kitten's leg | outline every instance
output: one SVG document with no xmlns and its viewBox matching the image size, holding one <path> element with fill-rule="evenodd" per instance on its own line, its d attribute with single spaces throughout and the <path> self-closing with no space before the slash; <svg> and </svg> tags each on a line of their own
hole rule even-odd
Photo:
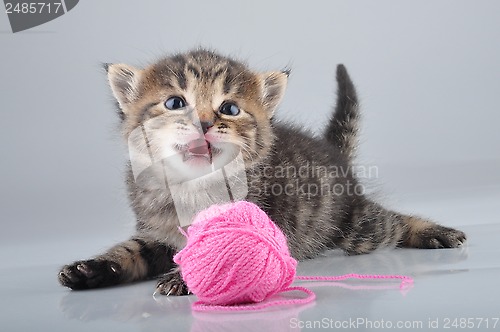
<svg viewBox="0 0 500 332">
<path fill-rule="evenodd" d="M 346 223 L 340 225 L 342 237 L 338 242 L 338 246 L 350 254 L 359 254 L 368 253 L 378 248 L 399 246 L 406 247 L 427 249 L 448 248 L 454 248 L 458 247 L 466 241 L 466 235 L 461 231 L 439 225 L 427 220 L 412 216 L 404 215 L 384 208 L 378 204 L 370 201 L 363 201 L 352 210 L 350 220 Z"/>
<path fill-rule="evenodd" d="M 165 244 L 143 236 L 138 235 L 128 240 L 118 244 L 113 247 L 105 253 L 92 259 L 81 261 L 77 261 L 72 264 L 64 266 L 61 270 L 58 277 L 61 284 L 72 289 L 77 290 L 110 286 L 119 284 L 153 277 L 171 270 L 175 266 L 173 260 L 174 250 Z"/>
</svg>

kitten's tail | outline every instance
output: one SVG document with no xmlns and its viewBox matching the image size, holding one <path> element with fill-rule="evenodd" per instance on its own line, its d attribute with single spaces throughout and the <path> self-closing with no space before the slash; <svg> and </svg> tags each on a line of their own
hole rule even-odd
<svg viewBox="0 0 500 332">
<path fill-rule="evenodd" d="M 346 156 L 350 161 L 354 158 L 358 142 L 357 135 L 359 128 L 359 124 L 358 100 L 355 88 L 344 65 L 340 64 L 337 67 L 336 77 L 338 84 L 337 100 L 335 110 L 324 133 L 324 137 L 329 143 L 333 144 L 339 148 L 340 152 Z"/>
</svg>

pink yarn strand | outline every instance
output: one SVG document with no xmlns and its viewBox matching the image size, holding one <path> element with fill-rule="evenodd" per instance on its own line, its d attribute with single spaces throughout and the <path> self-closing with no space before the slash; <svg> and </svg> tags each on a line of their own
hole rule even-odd
<svg viewBox="0 0 500 332">
<path fill-rule="evenodd" d="M 255 311 L 262 310 L 269 307 L 288 305 L 301 305 L 313 302 L 315 300 L 316 296 L 314 292 L 308 289 L 303 287 L 296 286 L 294 287 L 289 287 L 281 291 L 283 292 L 296 291 L 300 291 L 308 295 L 307 297 L 298 299 L 282 300 L 278 300 L 263 302 L 257 304 L 235 305 L 231 306 L 217 305 L 208 305 L 200 301 L 195 302 L 192 306 L 192 310 L 200 312 L 217 311 L 229 312 L 250 311 Z"/>
<path fill-rule="evenodd" d="M 314 292 L 304 287 L 297 286 L 293 287 L 288 287 L 280 292 L 299 291 L 306 293 L 308 297 L 297 299 L 268 301 L 256 304 L 236 305 L 229 306 L 219 305 L 212 305 L 206 304 L 201 301 L 194 302 L 191 308 L 195 311 L 203 312 L 212 311 L 237 312 L 242 311 L 256 311 L 275 306 L 292 305 L 301 305 L 309 303 L 315 300 L 316 296 Z M 294 280 L 307 281 L 326 281 L 335 282 L 349 279 L 370 280 L 401 280 L 400 289 L 406 288 L 412 285 L 414 281 L 412 277 L 401 275 L 382 275 L 344 274 L 346 275 L 334 276 L 296 276 Z"/>
</svg>

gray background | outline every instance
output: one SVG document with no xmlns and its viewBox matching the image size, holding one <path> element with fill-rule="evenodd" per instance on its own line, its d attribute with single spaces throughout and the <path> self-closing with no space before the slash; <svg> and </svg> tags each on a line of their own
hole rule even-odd
<svg viewBox="0 0 500 332">
<path fill-rule="evenodd" d="M 123 62 L 139 66 L 146 64 L 166 53 L 186 50 L 201 45 L 247 60 L 257 70 L 280 69 L 289 65 L 293 70 L 287 94 L 277 117 L 302 123 L 315 131 L 321 129 L 333 103 L 335 94 L 334 70 L 337 63 L 345 63 L 357 86 L 363 108 L 363 127 L 360 163 L 378 166 L 375 190 L 388 205 L 430 216 L 447 225 L 474 225 L 480 216 L 482 223 L 498 222 L 500 147 L 499 115 L 500 75 L 500 1 L 342 1 L 302 2 L 257 0 L 240 4 L 234 1 L 162 1 L 84 0 L 64 16 L 29 31 L 11 34 L 6 14 L 0 12 L 0 101 L 1 183 L 0 192 L 2 259 L 4 265 L 42 264 L 47 262 L 61 264 L 96 253 L 117 241 L 126 238 L 133 228 L 133 217 L 128 209 L 122 178 L 123 165 L 128 154 L 116 131 L 117 119 L 101 62 Z M 39 251 L 24 249 L 26 243 L 45 243 Z"/>
</svg>

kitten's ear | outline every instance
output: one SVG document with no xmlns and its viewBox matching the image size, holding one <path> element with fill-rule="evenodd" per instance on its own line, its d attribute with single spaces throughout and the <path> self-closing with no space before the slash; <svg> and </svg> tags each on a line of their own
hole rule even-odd
<svg viewBox="0 0 500 332">
<path fill-rule="evenodd" d="M 269 111 L 271 117 L 275 110 L 282 99 L 287 85 L 288 77 L 290 73 L 287 69 L 286 71 L 276 71 L 264 73 L 260 74 L 260 78 L 262 82 L 263 92 L 262 90 L 263 95 L 262 95 L 264 107 Z"/>
<path fill-rule="evenodd" d="M 142 70 L 123 64 L 105 64 L 104 67 L 107 72 L 107 75 L 110 86 L 114 96 L 118 102 L 121 109 L 125 112 L 126 105 L 133 101 L 138 96 L 138 86 L 142 72 Z"/>
</svg>

